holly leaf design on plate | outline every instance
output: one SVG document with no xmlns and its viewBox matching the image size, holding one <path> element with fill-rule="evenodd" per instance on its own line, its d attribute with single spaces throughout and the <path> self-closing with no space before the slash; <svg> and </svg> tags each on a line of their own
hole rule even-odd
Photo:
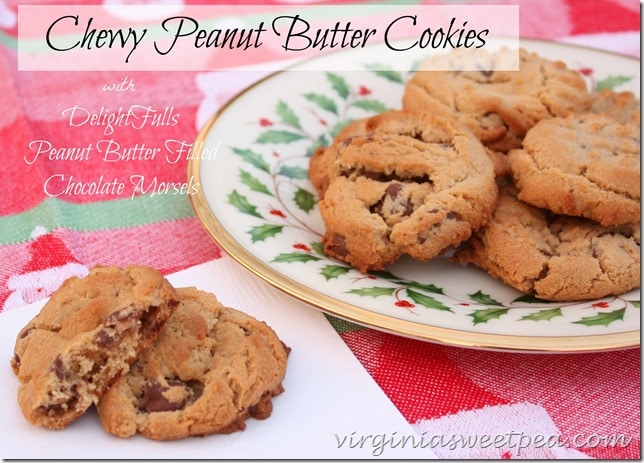
<svg viewBox="0 0 644 463">
<path fill-rule="evenodd" d="M 244 161 L 249 163 L 255 167 L 270 174 L 270 168 L 268 164 L 261 155 L 249 149 L 245 149 L 232 147 L 233 152 L 241 157 Z"/>
<path fill-rule="evenodd" d="M 311 102 L 315 104 L 319 107 L 325 110 L 337 115 L 338 113 L 337 107 L 335 102 L 331 99 L 323 94 L 315 93 L 312 92 L 304 94 L 304 97 Z"/>
<path fill-rule="evenodd" d="M 337 74 L 328 72 L 326 75 L 333 88 L 340 97 L 344 99 L 347 99 L 350 93 L 350 88 L 345 79 Z"/>
<path fill-rule="evenodd" d="M 467 315 L 472 317 L 474 325 L 481 323 L 486 323 L 491 320 L 500 318 L 501 316 L 506 314 L 511 309 L 505 308 L 494 307 L 490 308 L 477 310 Z"/>
<path fill-rule="evenodd" d="M 475 293 L 467 295 L 471 298 L 470 299 L 476 302 L 486 305 L 493 305 L 502 306 L 502 304 L 497 301 L 487 294 L 486 294 L 479 290 Z"/>
<path fill-rule="evenodd" d="M 520 303 L 541 304 L 549 302 L 538 298 L 534 295 L 530 294 L 525 294 L 518 297 L 511 302 L 516 303 Z"/>
<path fill-rule="evenodd" d="M 394 294 L 396 288 L 386 287 L 381 287 L 376 286 L 372 287 L 353 289 L 347 292 L 350 294 L 356 294 L 360 296 L 367 296 L 376 298 L 382 296 L 390 296 Z"/>
<path fill-rule="evenodd" d="M 308 170 L 298 166 L 290 166 L 284 165 L 279 169 L 279 174 L 289 178 L 295 179 L 304 180 L 308 179 Z"/>
<path fill-rule="evenodd" d="M 257 211 L 256 206 L 250 204 L 245 196 L 241 195 L 234 189 L 228 196 L 228 200 L 230 204 L 237 208 L 240 212 L 254 216 L 260 218 L 264 218 Z"/>
<path fill-rule="evenodd" d="M 295 141 L 301 140 L 305 138 L 302 134 L 290 131 L 284 130 L 276 130 L 272 129 L 264 132 L 257 137 L 256 142 L 257 143 L 267 144 L 272 143 L 278 144 L 279 143 L 291 143 Z"/>
<path fill-rule="evenodd" d="M 572 323 L 580 324 L 588 326 L 592 326 L 601 325 L 606 326 L 614 321 L 623 320 L 625 311 L 625 308 L 620 309 L 608 312 L 600 312 L 593 316 L 583 317 L 579 320 Z"/>
<path fill-rule="evenodd" d="M 265 224 L 264 225 L 252 227 L 248 233 L 251 235 L 251 239 L 253 243 L 259 241 L 263 241 L 268 238 L 275 236 L 283 230 L 284 226 L 281 225 Z"/>
<path fill-rule="evenodd" d="M 294 200 L 300 209 L 308 213 L 311 210 L 315 207 L 316 203 L 315 196 L 309 191 L 302 188 L 298 188 L 294 195 Z"/>
<path fill-rule="evenodd" d="M 240 169 L 240 178 L 242 182 L 248 186 L 251 190 L 272 196 L 273 195 L 268 188 L 255 177 L 248 172 Z"/>
<path fill-rule="evenodd" d="M 406 292 L 409 298 L 413 300 L 415 303 L 423 306 L 427 308 L 440 310 L 444 311 L 448 311 L 452 312 L 450 308 L 439 301 L 431 297 L 421 293 L 408 288 Z"/>
<path fill-rule="evenodd" d="M 276 111 L 282 122 L 287 125 L 300 129 L 301 129 L 301 125 L 299 119 L 296 114 L 289 105 L 280 99 L 276 107 Z"/>
<path fill-rule="evenodd" d="M 411 288 L 414 288 L 428 292 L 438 294 L 444 294 L 443 289 L 431 283 L 427 284 L 417 282 L 413 281 L 401 280 L 396 280 L 397 283 L 403 284 Z"/>
<path fill-rule="evenodd" d="M 384 112 L 388 109 L 386 105 L 379 101 L 371 99 L 360 99 L 352 103 L 352 106 L 360 108 L 369 111 L 377 113 Z"/>
<path fill-rule="evenodd" d="M 626 302 L 628 302 L 634 306 L 634 307 L 639 309 L 641 304 L 640 300 L 630 300 Z"/>
<path fill-rule="evenodd" d="M 316 252 L 321 255 L 325 255 L 324 250 L 324 245 L 323 243 L 318 241 L 319 242 L 315 242 L 311 243 L 311 248 Z"/>
<path fill-rule="evenodd" d="M 321 259 L 314 255 L 308 253 L 296 252 L 291 253 L 281 253 L 273 259 L 273 262 L 280 262 L 289 263 L 302 262 L 317 261 Z"/>
<path fill-rule="evenodd" d="M 371 70 L 376 75 L 392 82 L 403 83 L 404 80 L 402 75 L 400 72 L 389 69 L 383 69 L 383 66 L 378 64 L 374 64 L 370 65 L 366 65 L 367 69 Z"/>
<path fill-rule="evenodd" d="M 604 89 L 613 89 L 619 86 L 632 80 L 633 78 L 632 76 L 616 75 L 610 75 L 603 79 L 596 82 L 596 91 Z"/>
<path fill-rule="evenodd" d="M 540 310 L 522 317 L 519 320 L 543 321 L 542 320 L 548 321 L 555 317 L 559 316 L 563 316 L 561 308 L 554 308 L 548 309 Z"/>
<path fill-rule="evenodd" d="M 324 276 L 327 281 L 332 279 L 337 278 L 348 273 L 350 269 L 344 266 L 330 264 L 325 266 L 320 270 L 320 274 Z"/>
</svg>

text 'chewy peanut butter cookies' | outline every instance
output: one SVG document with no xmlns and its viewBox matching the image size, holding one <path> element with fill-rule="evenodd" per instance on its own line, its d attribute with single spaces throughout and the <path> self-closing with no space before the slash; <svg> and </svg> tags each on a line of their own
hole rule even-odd
<svg viewBox="0 0 644 463">
<path fill-rule="evenodd" d="M 511 151 L 508 156 L 512 173 L 519 191 L 518 198 L 535 206 L 546 208 L 557 213 L 589 218 L 607 226 L 640 221 L 640 129 L 632 124 L 623 124 L 612 118 L 599 114 L 584 114 L 542 121 L 529 131 L 521 149 Z"/>
<path fill-rule="evenodd" d="M 289 351 L 270 327 L 247 314 L 223 306 L 212 294 L 192 288 L 179 288 L 181 303 L 150 348 L 141 354 L 128 373 L 120 378 L 100 401 L 97 407 L 102 424 L 107 431 L 120 437 L 128 437 L 138 433 L 155 440 L 167 440 L 244 430 L 247 417 L 265 419 L 272 413 L 272 398 L 284 391 L 282 385 Z"/>
<path fill-rule="evenodd" d="M 84 278 L 72 277 L 64 282 L 42 309 L 19 333 L 11 366 L 19 379 L 18 402 L 28 422 L 53 429 L 64 428 L 81 415 L 92 405 L 96 403 L 114 381 L 129 368 L 141 351 L 150 344 L 177 305 L 178 297 L 174 289 L 158 271 L 144 266 L 129 266 L 125 268 L 97 266 Z"/>
<path fill-rule="evenodd" d="M 584 80 L 578 72 L 568 69 L 563 62 L 549 60 L 521 49 L 519 57 L 519 71 L 492 70 L 470 71 L 458 71 L 458 63 L 453 66 L 454 70 L 445 71 L 419 70 L 406 85 L 403 101 L 404 109 L 447 115 L 456 118 L 472 131 L 481 142 L 492 151 L 504 153 L 514 148 L 519 148 L 527 131 L 538 122 L 542 120 L 588 110 L 592 103 Z M 458 60 L 459 51 L 429 59 Z M 502 48 L 497 54 L 501 59 L 504 53 L 516 53 Z M 451 69 L 445 63 L 442 69 Z"/>
<path fill-rule="evenodd" d="M 611 227 L 606 227 L 587 219 L 553 214 L 549 211 L 529 205 L 517 199 L 513 187 L 501 189 L 498 204 L 491 220 L 468 241 L 468 245 L 454 255 L 454 260 L 463 263 L 471 263 L 486 270 L 490 275 L 523 292 L 535 294 L 540 299 L 558 301 L 573 301 L 599 298 L 610 295 L 617 295 L 640 286 L 640 223 L 634 223 Z"/>
<path fill-rule="evenodd" d="M 497 195 L 493 166 L 482 145 L 475 136 L 455 120 L 426 114 L 392 110 L 365 120 L 364 135 L 354 135 L 333 144 L 327 163 L 328 187 L 318 205 L 326 228 L 323 238 L 326 254 L 349 263 L 360 271 L 379 270 L 406 254 L 420 260 L 428 260 L 469 238 L 472 232 L 485 223 L 492 211 Z"/>
</svg>

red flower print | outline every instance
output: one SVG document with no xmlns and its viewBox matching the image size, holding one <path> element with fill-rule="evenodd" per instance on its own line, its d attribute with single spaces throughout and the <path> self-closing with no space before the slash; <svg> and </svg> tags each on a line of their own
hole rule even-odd
<svg viewBox="0 0 644 463">
<path fill-rule="evenodd" d="M 286 216 L 281 210 L 275 209 L 273 209 L 268 212 L 272 215 L 274 215 L 282 218 L 286 218 Z"/>
</svg>

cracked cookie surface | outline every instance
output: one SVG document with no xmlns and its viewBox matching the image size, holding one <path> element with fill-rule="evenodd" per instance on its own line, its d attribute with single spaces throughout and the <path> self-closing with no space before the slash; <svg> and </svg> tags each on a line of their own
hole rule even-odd
<svg viewBox="0 0 644 463">
<path fill-rule="evenodd" d="M 456 118 L 471 130 L 487 148 L 494 152 L 505 153 L 511 149 L 520 147 L 522 139 L 530 128 L 542 120 L 588 110 L 592 103 L 585 82 L 579 73 L 568 68 L 563 62 L 550 60 L 521 49 L 519 53 L 519 71 L 492 70 L 476 71 L 435 71 L 419 70 L 407 83 L 403 97 L 403 109 L 450 115 Z"/>
<path fill-rule="evenodd" d="M 511 170 L 519 192 L 519 199 L 536 206 L 548 209 L 556 213 L 589 218 L 606 225 L 616 225 L 640 221 L 640 129 L 632 124 L 622 124 L 604 115 L 591 113 L 542 121 L 527 133 L 522 149 L 511 151 L 508 155 Z"/>
<path fill-rule="evenodd" d="M 611 227 L 606 227 L 587 219 L 553 214 L 549 211 L 531 206 L 517 199 L 513 188 L 505 188 L 500 191 L 498 204 L 491 220 L 470 239 L 465 247 L 454 255 L 453 260 L 462 263 L 470 263 L 486 270 L 489 274 L 522 292 L 535 294 L 540 299 L 558 301 L 572 301 L 599 298 L 610 295 L 618 295 L 640 286 L 640 223 L 634 223 Z"/>
<path fill-rule="evenodd" d="M 494 206 L 497 193 L 493 166 L 481 143 L 457 121 L 428 114 L 391 110 L 370 118 L 364 122 L 364 134 L 351 136 L 334 144 L 332 160 L 328 171 L 330 180 L 318 207 L 326 227 L 323 239 L 326 254 L 349 263 L 360 271 L 381 270 L 404 254 L 420 260 L 431 259 L 470 237 L 472 232 L 486 222 Z"/>
<path fill-rule="evenodd" d="M 169 440 L 220 433 L 230 433 L 245 428 L 245 420 L 250 417 L 261 419 L 268 418 L 272 411 L 272 398 L 284 391 L 282 385 L 289 351 L 269 326 L 246 314 L 222 305 L 213 294 L 193 288 L 179 288 L 180 304 L 151 347 L 143 352 L 128 374 L 120 378 L 102 399 L 97 406 L 102 424 L 107 431 L 120 437 L 128 437 L 138 433 L 155 440 Z"/>
<path fill-rule="evenodd" d="M 20 382 L 18 393 L 18 402 L 25 416 L 31 423 L 54 429 L 66 427 L 100 399 L 107 389 L 135 360 L 138 354 L 151 343 L 159 330 L 175 309 L 178 297 L 174 289 L 158 271 L 144 266 L 129 266 L 123 269 L 116 267 L 96 266 L 83 278 L 73 277 L 65 281 L 36 316 L 18 333 L 11 365 Z"/>
</svg>

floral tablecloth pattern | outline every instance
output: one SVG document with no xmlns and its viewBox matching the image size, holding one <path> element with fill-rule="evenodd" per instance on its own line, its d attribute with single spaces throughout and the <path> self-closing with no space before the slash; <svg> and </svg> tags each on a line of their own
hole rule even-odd
<svg viewBox="0 0 644 463">
<path fill-rule="evenodd" d="M 93 264 L 147 264 L 168 274 L 224 255 L 202 227 L 185 195 L 150 194 L 157 185 L 185 181 L 187 162 L 155 163 L 140 159 L 116 162 L 34 159 L 28 144 L 38 141 L 51 144 L 51 148 L 82 147 L 107 136 L 105 126 L 71 127 L 63 112 L 73 106 L 98 111 L 143 104 L 165 114 L 169 123 L 143 129 L 124 127 L 109 136 L 123 147 L 153 146 L 163 139 L 192 141 L 209 116 L 237 92 L 261 77 L 261 73 L 245 71 L 219 72 L 31 72 L 17 71 L 17 1 L 0 0 L 0 295 L 0 311 L 10 311 L 49 296 L 69 275 L 83 275 Z M 407 420 L 422 436 L 452 436 L 452 440 L 433 441 L 433 451 L 442 458 L 640 458 L 640 353 L 638 349 L 599 353 L 542 355 L 480 351 L 426 343 L 368 329 L 328 317 L 342 338 Z M 640 56 L 640 3 L 634 0 L 565 0 L 521 1 L 499 0 L 495 4 L 520 4 L 521 36 L 580 44 L 635 56 Z M 148 194 L 63 194 L 63 185 L 90 178 L 107 180 L 141 173 L 141 186 Z M 122 82 L 124 77 L 136 86 L 135 92 L 108 92 L 104 85 Z M 506 436 L 498 445 L 484 445 L 481 436 Z M 43 183 L 54 176 L 51 186 L 62 194 L 48 195 L 43 190 Z M 551 439 L 540 445 L 537 436 Z M 466 439 L 479 438 L 477 445 Z"/>
</svg>

